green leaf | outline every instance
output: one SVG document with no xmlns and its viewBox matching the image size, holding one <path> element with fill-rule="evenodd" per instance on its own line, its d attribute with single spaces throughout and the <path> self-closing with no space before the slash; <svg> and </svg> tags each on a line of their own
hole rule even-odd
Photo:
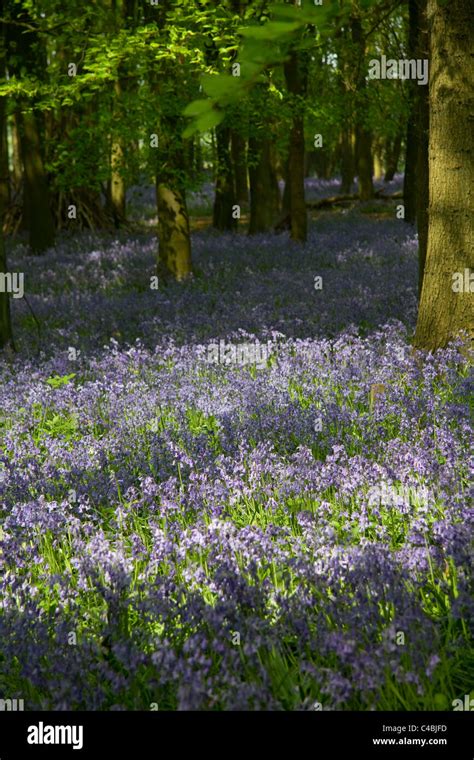
<svg viewBox="0 0 474 760">
<path fill-rule="evenodd" d="M 211 106 L 209 111 L 205 112 L 187 127 L 183 132 L 183 137 L 186 138 L 191 136 L 197 132 L 205 132 L 210 130 L 222 121 L 225 115 L 223 111 L 218 111 Z"/>
<path fill-rule="evenodd" d="M 302 24 L 298 21 L 294 22 L 278 21 L 271 21 L 261 26 L 257 26 L 241 27 L 238 31 L 243 37 L 255 39 L 270 40 L 276 40 L 280 37 L 290 34 L 298 30 Z"/>
<path fill-rule="evenodd" d="M 209 99 L 196 99 L 186 106 L 183 112 L 183 115 L 188 116 L 198 116 L 209 110 L 210 106 L 210 102 Z"/>
</svg>

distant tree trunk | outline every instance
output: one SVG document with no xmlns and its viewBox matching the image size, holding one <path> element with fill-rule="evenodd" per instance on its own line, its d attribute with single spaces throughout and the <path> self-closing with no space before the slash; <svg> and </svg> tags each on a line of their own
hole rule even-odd
<svg viewBox="0 0 474 760">
<path fill-rule="evenodd" d="M 471 34 L 472 6 L 471 0 L 453 0 L 447 5 L 432 0 L 428 0 L 428 16 L 431 22 L 431 66 L 429 91 L 430 105 L 429 166 L 429 224 L 428 247 L 414 344 L 419 348 L 431 350 L 444 346 L 464 328 L 474 337 L 474 315 L 473 294 L 471 281 L 474 258 L 473 226 L 474 220 L 474 131 L 472 127 L 472 89 L 474 48 Z"/>
<path fill-rule="evenodd" d="M 166 279 L 171 277 L 179 281 L 186 279 L 192 272 L 189 220 L 184 192 L 175 186 L 171 188 L 171 184 L 158 181 L 156 189 L 157 193 L 158 227 L 159 232 L 158 275 Z"/>
<path fill-rule="evenodd" d="M 10 312 L 10 296 L 5 288 L 0 288 L 0 350 L 8 348 L 14 349 Z M 3 136 L 6 135 L 6 97 L 0 97 L 0 133 L 2 137 L 0 141 L 0 165 L 3 171 L 6 164 L 8 169 L 8 156 L 5 152 L 7 147 L 7 143 Z M 7 273 L 7 263 L 3 232 L 3 224 L 6 196 L 4 190 L 0 195 L 0 275 Z M 0 76 L 5 77 L 5 57 L 4 36 L 5 32 L 4 25 L 0 23 Z M 3 17 L 4 5 L 3 0 L 0 0 L 0 12 Z"/>
<path fill-rule="evenodd" d="M 397 171 L 399 162 L 403 137 L 401 129 L 390 143 L 390 149 L 388 150 L 386 159 L 387 163 L 386 172 L 384 178 L 384 182 L 392 181 Z"/>
<path fill-rule="evenodd" d="M 352 137 L 350 128 L 344 127 L 341 132 L 340 153 L 341 182 L 340 189 L 341 194 L 348 194 L 351 192 L 354 175 L 354 160 L 352 144 Z"/>
<path fill-rule="evenodd" d="M 286 85 L 291 100 L 294 100 L 292 122 L 290 134 L 288 165 L 289 182 L 290 220 L 290 235 L 293 240 L 300 242 L 305 242 L 307 238 L 307 215 L 304 184 L 305 174 L 304 170 L 305 166 L 304 118 L 300 103 L 297 99 L 303 98 L 307 89 L 307 72 L 301 56 L 295 50 L 291 50 L 288 60 L 284 64 L 284 70 Z"/>
<path fill-rule="evenodd" d="M 382 159 L 380 151 L 380 147 L 378 144 L 374 150 L 373 157 L 374 168 L 373 173 L 374 179 L 379 180 L 383 177 L 383 172 Z"/>
<path fill-rule="evenodd" d="M 13 187 L 15 192 L 19 192 L 22 186 L 23 178 L 23 166 L 21 156 L 19 129 L 19 113 L 17 109 L 12 115 L 10 124 L 11 128 L 12 151 L 13 173 L 12 171 Z"/>
<path fill-rule="evenodd" d="M 252 135 L 249 140 L 249 168 L 250 190 L 250 212 L 249 235 L 272 230 L 278 218 L 280 202 L 280 195 L 276 172 L 272 158 L 272 139 L 261 135 Z"/>
<path fill-rule="evenodd" d="M 5 99 L 0 97 L 0 107 L 1 111 L 0 120 L 0 190 L 0 209 L 4 210 L 10 202 L 10 177 L 8 157 L 7 125 L 7 121 L 5 111 Z"/>
<path fill-rule="evenodd" d="M 156 184 L 159 244 L 157 268 L 158 275 L 166 280 L 170 277 L 179 281 L 186 279 L 192 272 L 190 231 L 183 179 L 183 172 L 185 164 L 185 147 L 180 136 L 181 125 L 179 115 L 163 117 L 160 134 Z"/>
<path fill-rule="evenodd" d="M 159 78 L 154 70 L 150 71 L 152 87 L 160 98 L 160 82 L 175 82 L 176 98 L 163 98 L 163 111 L 160 122 L 156 169 L 156 192 L 158 219 L 158 239 L 157 275 L 165 281 L 171 278 L 180 281 L 186 280 L 192 273 L 191 244 L 189 221 L 185 193 L 186 157 L 186 141 L 182 138 L 183 122 L 182 114 L 183 104 L 179 99 L 181 67 L 175 61 L 167 60 L 159 67 Z M 168 26 L 168 16 L 174 4 L 171 0 L 160 0 L 158 7 L 145 6 L 144 11 L 145 20 L 157 23 L 160 28 L 166 30 Z"/>
<path fill-rule="evenodd" d="M 233 206 L 235 205 L 234 182 L 231 159 L 230 144 L 231 133 L 230 128 L 221 124 L 216 127 L 217 164 L 216 169 L 215 198 L 213 210 L 213 226 L 220 230 L 232 230 L 236 228 L 237 221 L 233 216 Z"/>
<path fill-rule="evenodd" d="M 25 192 L 27 203 L 27 212 L 29 228 L 29 245 L 34 253 L 39 254 L 43 252 L 54 244 L 55 233 L 53 216 L 51 212 L 49 190 L 41 153 L 39 129 L 35 112 L 25 112 L 20 115 L 20 136 L 21 148 L 24 170 Z"/>
<path fill-rule="evenodd" d="M 291 174 L 289 168 L 289 159 L 286 159 L 284 166 L 284 185 L 282 201 L 282 215 L 284 218 L 288 217 L 288 221 L 290 219 L 291 209 L 291 191 L 290 187 L 291 179 Z M 289 228 L 289 222 L 288 225 Z"/>
<path fill-rule="evenodd" d="M 430 116 L 429 93 L 429 85 L 419 85 L 417 96 L 417 154 L 416 177 L 416 213 L 418 234 L 419 256 L 419 296 L 421 294 L 427 251 L 428 238 L 429 206 L 429 124 Z M 427 14 L 427 0 L 419 0 L 419 28 L 417 52 L 417 58 L 430 60 L 430 44 Z"/>
<path fill-rule="evenodd" d="M 126 187 L 123 175 L 124 149 L 124 142 L 122 136 L 115 133 L 112 138 L 110 164 L 111 169 L 110 188 L 110 208 L 115 226 L 119 228 L 125 220 L 126 216 Z M 114 105 L 115 111 L 116 121 L 120 120 L 116 117 L 120 115 L 120 101 L 122 94 L 122 86 L 119 79 L 114 83 L 115 95 Z"/>
<path fill-rule="evenodd" d="M 248 203 L 248 192 L 249 194 L 246 152 L 246 142 L 245 138 L 232 128 L 231 133 L 231 153 L 235 185 L 235 194 L 237 203 L 247 205 Z"/>
<path fill-rule="evenodd" d="M 352 41 L 356 48 L 358 57 L 357 66 L 357 80 L 356 125 L 355 133 L 356 137 L 356 155 L 359 192 L 361 200 L 366 201 L 373 197 L 374 193 L 372 178 L 373 163 L 371 146 L 372 142 L 372 134 L 366 123 L 366 104 L 367 98 L 365 58 L 365 41 L 360 17 L 356 16 L 351 18 Z"/>
</svg>

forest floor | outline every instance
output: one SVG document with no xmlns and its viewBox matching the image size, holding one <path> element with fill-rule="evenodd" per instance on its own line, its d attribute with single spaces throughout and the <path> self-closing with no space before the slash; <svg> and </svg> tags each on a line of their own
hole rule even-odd
<svg viewBox="0 0 474 760">
<path fill-rule="evenodd" d="M 474 682 L 473 511 L 469 504 L 469 404 L 473 383 L 467 360 L 456 346 L 429 356 L 414 356 L 410 345 L 417 309 L 417 245 L 413 228 L 395 218 L 394 207 L 384 203 L 314 214 L 307 244 L 294 246 L 287 235 L 221 234 L 204 225 L 193 233 L 194 278 L 185 284 L 149 288 L 155 266 L 156 238 L 147 230 L 115 236 L 85 234 L 65 237 L 43 257 L 32 257 L 21 242 L 10 246 L 10 269 L 25 273 L 25 291 L 35 319 L 24 299 L 11 299 L 18 354 L 0 367 L 0 695 L 23 698 L 27 709 L 254 709 L 300 710 L 323 709 L 452 710 L 453 701 L 469 693 Z M 308 198 L 335 194 L 330 183 L 308 181 Z M 194 219 L 207 218 L 205 201 L 194 206 Z"/>
</svg>

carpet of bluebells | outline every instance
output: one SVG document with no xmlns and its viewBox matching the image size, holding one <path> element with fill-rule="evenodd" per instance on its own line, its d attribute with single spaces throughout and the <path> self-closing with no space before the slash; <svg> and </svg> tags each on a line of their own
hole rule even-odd
<svg viewBox="0 0 474 760">
<path fill-rule="evenodd" d="M 18 241 L 10 249 L 10 269 L 24 272 L 27 301 L 11 299 L 19 354 L 1 362 L 0 375 L 0 698 L 24 698 L 26 709 L 46 709 L 275 710 L 448 710 L 474 688 L 473 525 L 470 401 L 474 384 L 466 352 L 456 345 L 430 356 L 413 354 L 410 344 L 417 307 L 417 256 L 414 230 L 392 214 L 349 210 L 317 214 L 305 246 L 291 244 L 287 234 L 248 237 L 203 230 L 193 234 L 194 280 L 151 288 L 157 242 L 151 232 L 112 237 L 85 234 L 63 239 L 43 257 L 32 257 Z M 207 362 L 206 345 L 216 341 L 270 344 L 271 351 L 263 367 Z M 323 277 L 323 290 L 314 290 L 315 276 Z M 382 390 L 371 398 L 372 385 Z"/>
</svg>

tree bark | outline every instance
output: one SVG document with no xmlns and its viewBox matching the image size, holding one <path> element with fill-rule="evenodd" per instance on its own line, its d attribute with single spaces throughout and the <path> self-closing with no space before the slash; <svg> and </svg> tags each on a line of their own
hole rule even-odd
<svg viewBox="0 0 474 760">
<path fill-rule="evenodd" d="M 429 92 L 430 104 L 429 169 L 429 226 L 428 245 L 415 340 L 416 347 L 431 350 L 444 346 L 462 330 L 468 330 L 472 339 L 474 335 L 474 314 L 472 285 L 469 277 L 474 260 L 474 243 L 472 233 L 474 225 L 474 131 L 471 126 L 474 101 L 472 88 L 474 47 L 470 30 L 472 5 L 470 0 L 453 0 L 447 5 L 428 0 L 428 17 L 431 23 L 431 66 Z M 458 293 L 453 287 L 458 276 L 463 280 L 462 287 L 457 283 Z"/>
</svg>

